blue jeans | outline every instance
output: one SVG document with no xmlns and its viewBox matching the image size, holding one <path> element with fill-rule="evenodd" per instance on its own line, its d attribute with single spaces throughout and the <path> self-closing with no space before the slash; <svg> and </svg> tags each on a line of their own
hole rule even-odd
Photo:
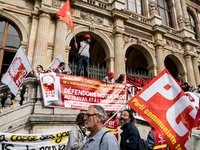
<svg viewBox="0 0 200 150">
<path fill-rule="evenodd" d="M 78 57 L 77 64 L 77 70 L 76 75 L 80 76 L 80 71 L 81 73 L 82 66 L 84 66 L 84 77 L 88 77 L 88 70 L 89 62 L 89 58 L 81 55 Z"/>
</svg>

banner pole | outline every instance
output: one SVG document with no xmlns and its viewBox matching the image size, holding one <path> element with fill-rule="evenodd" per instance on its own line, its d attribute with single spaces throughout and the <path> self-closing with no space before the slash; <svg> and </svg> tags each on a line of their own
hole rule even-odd
<svg viewBox="0 0 200 150">
<path fill-rule="evenodd" d="M 104 126 L 116 115 L 127 106 L 125 104 L 122 108 L 121 106 L 121 110 L 120 108 L 117 112 L 114 112 L 116 113 L 112 115 L 104 124 Z"/>
<path fill-rule="evenodd" d="M 74 30 L 71 32 L 73 33 L 73 37 L 76 44 L 76 36 L 74 32 Z"/>
</svg>

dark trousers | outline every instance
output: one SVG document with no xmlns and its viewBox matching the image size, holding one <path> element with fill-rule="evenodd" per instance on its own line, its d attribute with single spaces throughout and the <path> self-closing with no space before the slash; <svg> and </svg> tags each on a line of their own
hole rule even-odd
<svg viewBox="0 0 200 150">
<path fill-rule="evenodd" d="M 76 59 L 78 59 L 77 62 L 77 70 L 76 75 L 80 76 L 81 70 L 83 66 L 84 68 L 84 77 L 88 77 L 88 70 L 89 62 L 89 58 L 81 55 Z"/>
</svg>

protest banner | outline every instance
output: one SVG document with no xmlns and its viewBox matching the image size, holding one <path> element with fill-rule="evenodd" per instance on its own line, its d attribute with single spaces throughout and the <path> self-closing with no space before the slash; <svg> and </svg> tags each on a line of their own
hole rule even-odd
<svg viewBox="0 0 200 150">
<path fill-rule="evenodd" d="M 92 79 L 79 76 L 68 75 L 52 73 L 47 73 L 45 74 L 41 74 L 40 77 L 40 81 L 42 89 L 43 97 L 45 106 L 54 107 L 72 108 L 73 109 L 87 110 L 89 105 L 94 104 L 103 106 L 107 111 L 116 111 L 122 108 L 126 103 L 127 98 L 126 97 L 126 87 L 124 84 L 120 84 L 106 83 L 99 80 Z"/>
<path fill-rule="evenodd" d="M 62 54 L 61 53 L 59 54 L 55 57 L 51 63 L 47 68 L 46 70 L 48 70 L 46 71 L 50 70 L 54 72 L 56 68 L 59 68 L 59 64 L 62 62 L 64 62 L 66 64 L 66 68 L 65 69 L 68 73 L 72 73 L 72 72 L 68 64 L 65 60 Z"/>
<path fill-rule="evenodd" d="M 9 86 L 11 92 L 15 95 L 17 94 L 18 90 L 24 79 L 32 69 L 32 68 L 28 59 L 22 47 L 20 46 L 7 71 L 1 80 L 1 82 Z"/>
<path fill-rule="evenodd" d="M 65 131 L 67 132 L 62 132 L 50 134 L 23 134 L 5 133 L 0 133 L 0 150 L 48 150 L 66 150 L 68 139 L 68 137 L 70 133 L 69 131 Z"/>
<path fill-rule="evenodd" d="M 134 110 L 139 114 L 153 127 L 166 136 L 164 137 L 168 142 L 170 149 L 177 150 L 191 150 L 191 145 L 188 138 L 189 136 L 189 132 L 191 129 L 197 112 L 192 103 L 182 90 L 180 86 L 178 85 L 174 79 L 165 68 L 160 74 L 153 79 L 150 83 L 143 87 L 143 89 L 132 98 L 127 104 Z"/>
</svg>

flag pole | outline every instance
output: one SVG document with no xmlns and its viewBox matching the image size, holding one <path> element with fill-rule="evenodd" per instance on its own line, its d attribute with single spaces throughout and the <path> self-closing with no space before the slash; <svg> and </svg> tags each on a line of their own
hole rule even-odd
<svg viewBox="0 0 200 150">
<path fill-rule="evenodd" d="M 116 115 L 128 105 L 125 105 L 122 107 L 109 118 L 104 124 L 105 125 Z"/>
<path fill-rule="evenodd" d="M 76 36 L 74 32 L 74 30 L 72 30 L 73 37 L 76 44 Z"/>
</svg>

